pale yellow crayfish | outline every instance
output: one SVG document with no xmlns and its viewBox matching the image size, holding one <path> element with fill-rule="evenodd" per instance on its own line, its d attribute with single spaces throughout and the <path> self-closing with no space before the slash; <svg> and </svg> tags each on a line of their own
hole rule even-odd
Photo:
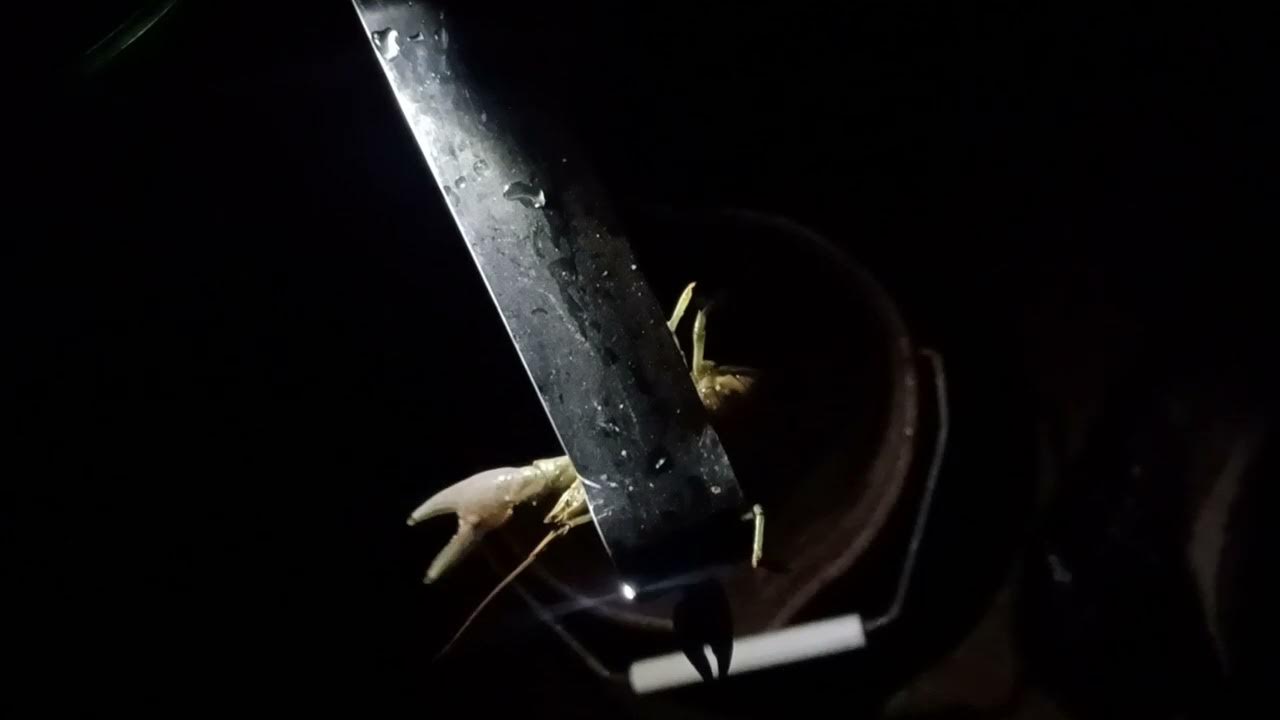
<svg viewBox="0 0 1280 720">
<path fill-rule="evenodd" d="M 441 653 L 446 652 L 490 601 L 555 539 L 591 519 L 581 478 L 567 456 L 536 460 L 527 466 L 490 469 L 471 476 L 436 493 L 413 512 L 407 522 L 411 526 L 433 517 L 450 513 L 457 514 L 457 532 L 430 564 L 423 582 L 432 583 L 460 561 L 486 533 L 503 525 L 511 517 L 516 506 L 559 494 L 558 499 L 543 521 L 554 527 L 517 567 L 501 581 L 471 614 Z M 718 365 L 705 358 L 707 311 L 700 308 L 695 317 L 691 336 L 692 352 L 690 374 L 701 401 L 714 416 L 729 397 L 748 392 L 756 377 L 756 371 L 750 368 Z M 692 299 L 695 284 L 691 283 L 683 291 L 667 324 L 673 336 Z M 756 522 L 752 559 L 753 566 L 758 565 L 762 549 L 763 513 L 757 505 L 750 515 Z"/>
</svg>

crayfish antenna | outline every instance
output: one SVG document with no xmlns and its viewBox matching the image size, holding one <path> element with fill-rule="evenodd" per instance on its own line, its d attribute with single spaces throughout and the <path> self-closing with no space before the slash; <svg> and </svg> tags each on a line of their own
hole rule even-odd
<svg viewBox="0 0 1280 720">
<path fill-rule="evenodd" d="M 481 602 L 465 621 L 450 640 L 434 658 L 438 659 L 447 653 L 490 602 L 521 573 L 530 566 L 533 562 L 548 546 L 556 538 L 562 536 L 575 527 L 590 521 L 592 517 L 588 514 L 584 514 L 565 521 L 546 535 L 532 550 L 521 563 L 514 568 Z"/>
<path fill-rule="evenodd" d="M 503 589 L 531 564 L 536 558 L 550 543 L 554 539 L 564 534 L 572 526 L 566 525 L 557 528 L 548 533 L 520 564 L 507 575 L 479 604 L 467 618 L 444 647 L 434 656 L 437 660 L 448 652 L 456 643 L 477 617 L 498 594 Z"/>
</svg>

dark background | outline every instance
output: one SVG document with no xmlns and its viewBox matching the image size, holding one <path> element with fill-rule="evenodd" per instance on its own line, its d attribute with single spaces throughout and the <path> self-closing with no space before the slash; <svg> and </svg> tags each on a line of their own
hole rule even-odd
<svg viewBox="0 0 1280 720">
<path fill-rule="evenodd" d="M 604 691 L 512 603 L 473 652 L 452 666 L 428 664 L 441 640 L 492 579 L 480 572 L 445 589 L 422 589 L 419 576 L 449 525 L 408 533 L 402 519 L 433 488 L 481 468 L 554 453 L 555 441 L 347 3 L 183 3 L 105 70 L 77 72 L 77 53 L 121 16 L 112 3 L 67 13 L 71 27 L 38 57 L 62 62 L 35 132 L 22 134 L 18 157 L 34 161 L 8 233 L 14 269 L 6 344 L 16 352 L 13 468 L 5 472 L 11 638 L 6 703 L 66 706 L 434 712 L 594 715 L 607 705 L 642 711 Z M 1137 590 L 1102 581 L 1083 614 L 1042 603 L 1088 623 L 1029 622 L 1032 627 L 1095 628 L 1097 643 L 1065 650 L 1034 630 L 1023 634 L 1060 704 L 1082 715 L 1204 713 L 1262 673 L 1241 649 L 1230 673 L 1208 660 L 1182 565 L 1178 493 L 1205 436 L 1265 427 L 1275 389 L 1273 332 L 1274 82 L 1259 23 L 1212 5 L 862 2 L 838 7 L 476 5 L 459 10 L 487 82 L 563 118 L 617 199 L 685 207 L 750 207 L 795 217 L 840 241 L 888 286 L 921 336 L 1011 370 L 985 391 L 1025 402 L 1055 477 L 1080 477 L 1076 491 L 1004 519 L 1031 534 L 987 539 L 999 561 L 958 553 L 947 562 L 1003 568 L 1013 554 L 1070 546 Z M 1164 460 L 1176 481 L 1122 484 L 1136 455 Z M 1260 599 L 1231 607 L 1243 649 Z M 953 644 L 978 617 L 971 613 L 946 635 Z M 1133 638 L 1114 631 L 1155 615 Z M 1262 572 L 1242 559 L 1242 588 Z M 1275 467 L 1266 443 L 1253 467 Z"/>
</svg>

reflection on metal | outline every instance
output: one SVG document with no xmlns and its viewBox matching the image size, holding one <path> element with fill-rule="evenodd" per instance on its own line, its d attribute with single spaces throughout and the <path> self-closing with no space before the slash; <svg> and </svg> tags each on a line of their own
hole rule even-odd
<svg viewBox="0 0 1280 720">
<path fill-rule="evenodd" d="M 79 66 L 82 74 L 91 75 L 101 70 L 150 30 L 177 4 L 178 0 L 162 0 L 144 5 L 134 12 L 111 32 L 85 51 Z"/>
<path fill-rule="evenodd" d="M 734 523 L 743 501 L 733 471 L 694 391 L 686 367 L 665 324 L 660 305 L 645 282 L 602 197 L 570 153 L 545 132 L 516 137 L 516 130 L 530 133 L 530 118 L 486 97 L 467 77 L 458 57 L 470 49 L 462 27 L 446 27 L 447 14 L 423 2 L 353 0 L 402 111 L 515 344 L 568 456 L 584 479 L 592 515 L 615 564 L 644 591 L 651 580 L 720 560 L 710 539 Z"/>
</svg>

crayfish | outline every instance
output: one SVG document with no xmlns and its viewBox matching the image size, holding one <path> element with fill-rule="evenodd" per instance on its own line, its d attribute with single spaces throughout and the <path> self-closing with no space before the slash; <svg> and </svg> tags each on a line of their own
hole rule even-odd
<svg viewBox="0 0 1280 720">
<path fill-rule="evenodd" d="M 522 467 L 503 467 L 483 471 L 441 490 L 413 511 L 407 522 L 411 526 L 436 516 L 452 513 L 457 517 L 457 531 L 429 565 L 423 582 L 431 584 L 460 562 L 477 544 L 485 534 L 504 525 L 512 515 L 516 506 L 559 495 L 543 522 L 553 527 L 520 564 L 505 577 L 475 609 L 441 652 L 447 651 L 492 599 L 521 572 L 531 564 L 552 541 L 591 519 L 583 483 L 590 482 L 579 475 L 567 456 L 536 460 Z M 757 376 L 757 371 L 748 367 L 720 365 L 705 358 L 707 308 L 702 308 L 695 315 L 691 336 L 690 376 L 701 401 L 714 417 L 730 397 L 748 392 Z M 679 344 L 677 329 L 692 300 L 695 283 L 689 283 L 680 296 L 666 325 Z M 763 513 L 756 505 L 747 517 L 755 521 L 752 566 L 758 565 L 762 551 Z"/>
</svg>

